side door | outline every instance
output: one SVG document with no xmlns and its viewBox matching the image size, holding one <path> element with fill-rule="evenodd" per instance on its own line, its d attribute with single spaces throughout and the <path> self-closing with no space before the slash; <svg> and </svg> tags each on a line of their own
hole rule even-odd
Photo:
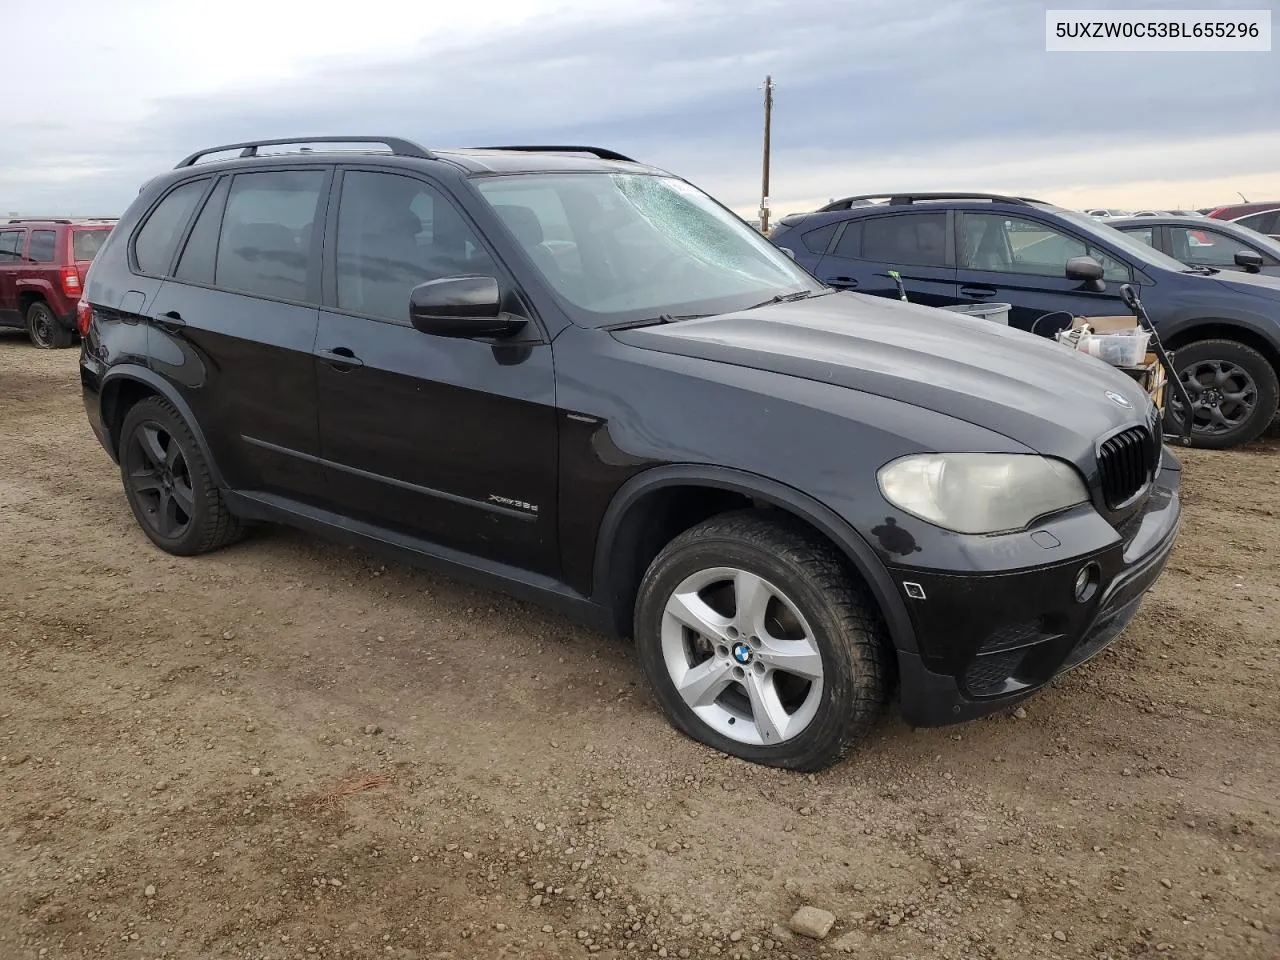
<svg viewBox="0 0 1280 960">
<path fill-rule="evenodd" d="M 441 545 L 528 570 L 554 575 L 559 568 L 556 543 L 557 443 L 552 352 L 513 281 L 457 205 L 438 184 L 417 176 L 354 166 L 340 172 L 327 224 L 325 308 L 321 311 L 315 359 L 319 390 L 320 444 L 333 500 L 343 514 Z M 507 311 L 531 318 L 518 342 L 442 337 L 420 333 L 409 321 L 409 292 L 423 282 L 461 274 L 497 276 Z"/>
<path fill-rule="evenodd" d="M 1243 272 L 1244 268 L 1235 263 L 1235 255 L 1241 251 L 1253 253 L 1262 258 L 1263 272 L 1274 273 L 1280 262 L 1275 256 L 1223 231 L 1210 228 L 1169 225 L 1163 228 L 1167 238 L 1167 252 L 1176 259 L 1193 266 L 1205 266 L 1217 269 Z"/>
<path fill-rule="evenodd" d="M 327 493 L 319 456 L 314 351 L 320 296 L 320 238 L 312 225 L 323 220 L 332 170 L 327 165 L 224 173 L 197 200 L 198 214 L 181 236 L 176 257 L 148 263 L 147 224 L 139 232 L 134 253 L 142 269 L 163 271 L 163 283 L 147 309 L 149 351 L 152 367 L 176 384 L 193 410 L 227 482 L 236 489 L 265 491 L 319 504 Z"/>
<path fill-rule="evenodd" d="M 24 266 L 25 228 L 8 228 L 0 231 L 0 325 L 22 326 L 23 319 L 19 311 L 16 281 L 19 272 Z"/>
<path fill-rule="evenodd" d="M 1046 222 L 1031 217 L 1001 213 L 960 212 L 955 239 L 959 257 L 958 279 L 960 296 L 967 302 L 984 301 L 1011 304 L 1010 325 L 1048 337 L 1071 322 L 1064 314 L 1084 316 L 1117 316 L 1129 313 L 1119 296 L 1119 286 L 1134 279 L 1130 265 Z M 1073 257 L 1092 256 L 1103 266 L 1106 289 L 1099 293 L 1065 276 L 1066 263 Z"/>
<path fill-rule="evenodd" d="M 899 272 L 908 300 L 918 304 L 940 306 L 958 302 L 955 260 L 949 225 L 951 213 L 944 210 L 921 210 L 856 218 L 846 221 L 832 248 L 819 262 L 818 277 L 832 286 L 880 296 L 899 297 L 898 287 L 889 270 Z"/>
</svg>

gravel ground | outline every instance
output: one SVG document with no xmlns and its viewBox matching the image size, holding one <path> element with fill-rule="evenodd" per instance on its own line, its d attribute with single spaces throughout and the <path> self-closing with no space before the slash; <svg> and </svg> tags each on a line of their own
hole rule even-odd
<svg viewBox="0 0 1280 960">
<path fill-rule="evenodd" d="M 1280 434 L 1237 452 L 1185 454 L 1187 518 L 1177 554 L 1133 626 L 1107 653 L 1054 685 L 1015 714 L 942 730 L 912 730 L 890 715 L 863 749 L 832 770 L 812 777 L 750 767 L 679 737 L 658 715 L 630 649 L 536 608 L 278 528 L 203 559 L 174 559 L 154 549 L 131 520 L 115 469 L 90 433 L 81 407 L 75 351 L 37 352 L 16 335 L 0 335 L 0 642 L 9 668 L 0 675 L 0 958 L 307 958 L 811 957 L 849 953 L 861 958 L 1280 958 L 1280 575 Z M 802 905 L 832 912 L 836 922 L 822 942 L 792 935 L 785 923 Z"/>
</svg>

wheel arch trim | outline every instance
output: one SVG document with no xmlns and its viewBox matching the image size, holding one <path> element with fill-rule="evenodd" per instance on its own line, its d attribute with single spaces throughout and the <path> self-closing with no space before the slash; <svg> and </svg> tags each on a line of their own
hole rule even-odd
<svg viewBox="0 0 1280 960">
<path fill-rule="evenodd" d="M 607 608 L 613 607 L 613 553 L 624 520 L 631 508 L 646 496 L 661 489 L 682 486 L 707 487 L 743 495 L 789 512 L 813 527 L 830 540 L 860 575 L 880 608 L 896 650 L 915 652 L 918 648 L 910 617 L 888 571 L 868 543 L 839 515 L 813 498 L 789 486 L 762 476 L 731 468 L 696 464 L 655 466 L 632 477 L 617 490 L 604 514 L 597 537 L 592 584 L 593 601 Z M 613 610 L 615 618 L 624 611 Z"/>
<path fill-rule="evenodd" d="M 114 459 L 119 460 L 119 440 L 111 426 L 112 421 L 108 419 L 108 404 L 125 382 L 134 382 L 148 388 L 174 406 L 192 433 L 209 468 L 215 483 L 219 488 L 226 489 L 225 482 L 197 420 L 189 406 L 171 382 L 148 368 L 132 363 L 122 363 L 114 366 L 103 376 L 99 396 L 99 410 L 111 448 L 109 452 Z"/>
</svg>

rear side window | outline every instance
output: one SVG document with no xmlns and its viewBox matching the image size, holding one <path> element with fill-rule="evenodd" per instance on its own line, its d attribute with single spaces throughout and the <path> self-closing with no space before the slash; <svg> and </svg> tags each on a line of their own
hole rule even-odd
<svg viewBox="0 0 1280 960">
<path fill-rule="evenodd" d="M 73 257 L 74 261 L 92 261 L 101 249 L 110 231 L 106 229 L 96 229 L 92 230 L 74 230 L 72 235 Z"/>
<path fill-rule="evenodd" d="M 179 261 L 175 275 L 178 279 L 209 285 L 214 283 L 217 252 L 224 207 L 230 184 L 230 177 L 223 177 L 211 193 L 196 221 Z"/>
<path fill-rule="evenodd" d="M 1143 227 L 1139 228 L 1127 228 L 1122 231 L 1149 246 L 1155 247 L 1153 236 L 1154 228 L 1150 227 Z"/>
<path fill-rule="evenodd" d="M 809 231 L 803 234 L 801 239 L 803 244 L 808 251 L 820 255 L 825 253 L 834 234 L 839 225 L 838 221 Z"/>
<path fill-rule="evenodd" d="M 54 230 L 34 230 L 31 234 L 28 251 L 28 255 L 31 260 L 38 263 L 50 263 L 54 261 L 54 257 L 56 234 Z"/>
<path fill-rule="evenodd" d="M 275 299 L 303 301 L 308 299 L 308 271 L 310 260 L 311 236 L 326 172 L 321 170 L 294 170 L 241 174 L 232 179 L 216 255 L 215 284 L 219 287 Z"/>
<path fill-rule="evenodd" d="M 196 205 L 208 184 L 207 178 L 183 184 L 171 191 L 152 212 L 138 233 L 134 242 L 134 254 L 138 267 L 143 273 L 162 276 L 167 274 L 178 241 Z"/>
<path fill-rule="evenodd" d="M 1267 211 L 1242 218 L 1235 223 L 1264 234 L 1271 234 L 1280 233 L 1280 211 Z"/>
<path fill-rule="evenodd" d="M 847 258 L 858 258 L 862 256 L 862 241 L 863 225 L 861 221 L 854 221 L 847 224 L 837 243 L 834 253 L 837 256 Z"/>
<path fill-rule="evenodd" d="M 14 263 L 20 261 L 23 244 L 24 230 L 9 230 L 0 232 L 0 263 Z"/>
<path fill-rule="evenodd" d="M 893 264 L 946 267 L 946 228 L 947 218 L 945 212 L 928 212 L 886 217 L 871 218 L 864 221 L 862 255 L 864 259 Z"/>
</svg>

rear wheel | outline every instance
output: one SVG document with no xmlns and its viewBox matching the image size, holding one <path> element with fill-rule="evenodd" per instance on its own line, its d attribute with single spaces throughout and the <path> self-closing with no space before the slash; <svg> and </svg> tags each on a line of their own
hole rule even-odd
<svg viewBox="0 0 1280 960">
<path fill-rule="evenodd" d="M 32 344 L 41 349 L 60 349 L 70 346 L 73 339 L 71 331 L 58 322 L 57 318 L 47 304 L 42 301 L 36 301 L 29 306 L 26 316 L 26 328 Z"/>
<path fill-rule="evenodd" d="M 662 708 L 674 725 L 688 736 L 743 760 L 799 770 L 818 770 L 831 764 L 870 730 L 886 701 L 892 670 L 891 651 L 876 611 L 860 594 L 835 550 L 802 527 L 762 510 L 717 516 L 677 537 L 656 558 L 645 575 L 637 602 L 635 630 L 639 658 Z"/>
<path fill-rule="evenodd" d="M 1252 441 L 1265 431 L 1276 414 L 1280 390 L 1276 372 L 1261 353 L 1234 340 L 1214 339 L 1195 342 L 1176 350 L 1172 359 L 1192 403 L 1192 446 L 1213 449 L 1224 449 Z M 1184 415 L 1182 405 L 1171 392 L 1166 420 L 1168 433 L 1180 434 Z"/>
<path fill-rule="evenodd" d="M 195 555 L 215 550 L 236 540 L 242 531 L 239 522 L 227 509 L 204 455 L 185 421 L 172 405 L 158 396 L 139 401 L 128 411 L 121 429 L 120 466 L 127 499 L 141 528 L 156 545 L 167 552 L 178 555 Z"/>
</svg>

